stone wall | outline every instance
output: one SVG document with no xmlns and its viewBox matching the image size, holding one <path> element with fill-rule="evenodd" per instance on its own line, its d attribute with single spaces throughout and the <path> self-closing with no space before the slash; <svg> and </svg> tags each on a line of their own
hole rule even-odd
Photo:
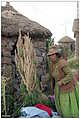
<svg viewBox="0 0 80 119">
<path fill-rule="evenodd" d="M 4 76 L 13 80 L 14 87 L 17 88 L 18 88 L 18 85 L 17 87 L 14 79 L 18 77 L 16 77 L 16 73 L 15 58 L 15 50 L 13 50 L 17 47 L 16 46 L 17 37 L 13 36 L 15 37 L 6 37 L 2 36 L 1 41 L 1 69 L 2 67 L 1 72 L 2 77 L 4 74 Z"/>
<path fill-rule="evenodd" d="M 2 37 L 1 40 L 1 75 L 6 76 L 4 77 L 10 78 L 12 73 L 12 68 L 11 57 L 11 53 L 9 47 L 8 41 L 6 37 Z"/>
<path fill-rule="evenodd" d="M 18 37 L 16 36 L 12 36 L 14 37 L 2 37 L 2 41 L 1 46 L 2 46 L 1 50 L 2 54 L 1 60 L 2 58 L 2 65 L 1 63 L 2 69 L 1 71 L 3 71 L 1 72 L 5 74 L 5 70 L 8 69 L 3 67 L 7 67 L 7 64 L 4 64 L 3 66 L 3 62 L 6 62 L 11 65 L 9 66 L 13 69 L 11 70 L 10 68 L 10 72 L 12 71 L 11 76 L 12 77 L 14 78 L 12 79 L 17 79 L 17 80 L 13 80 L 14 86 L 16 91 L 16 87 L 17 89 L 18 87 L 16 83 L 17 82 L 20 77 L 17 71 L 16 72 L 15 57 L 15 53 L 16 45 Z M 37 73 L 38 79 L 45 79 L 46 73 L 46 39 L 44 38 L 39 38 L 41 39 L 36 38 L 35 39 L 31 39 L 32 44 L 33 42 L 33 47 L 35 48 L 36 54 L 36 61 Z M 7 58 L 6 56 L 7 54 Z M 10 75 L 10 73 L 8 74 Z"/>
<path fill-rule="evenodd" d="M 45 79 L 46 71 L 46 40 L 44 39 L 35 39 L 37 40 L 32 40 L 32 42 L 36 52 L 36 56 L 37 70 L 37 75 L 39 79 L 40 80 Z"/>
<path fill-rule="evenodd" d="M 59 43 L 60 46 L 63 46 L 68 49 L 72 51 L 73 53 L 75 49 L 75 42 L 71 42 L 73 43 Z"/>
<path fill-rule="evenodd" d="M 9 110 L 11 110 L 10 106 L 11 108 L 11 104 L 8 103 L 10 102 L 6 102 L 6 100 L 12 97 L 13 91 L 12 76 L 13 73 L 12 68 L 13 70 L 11 54 L 8 42 L 8 38 L 3 36 L 1 38 L 1 80 L 4 80 L 5 82 L 5 83 L 4 87 L 5 85 L 4 90 L 5 93 L 4 98 L 2 94 L 1 95 L 2 103 L 1 104 L 3 112 L 2 112 L 4 115 L 4 110 L 6 113 L 7 114 L 12 111 Z M 4 101 L 3 99 L 4 99 L 5 96 L 5 104 L 7 107 L 8 108 L 5 107 L 5 110 L 4 109 L 3 111 L 3 106 L 2 105 Z M 2 84 L 1 85 L 2 87 Z"/>
</svg>

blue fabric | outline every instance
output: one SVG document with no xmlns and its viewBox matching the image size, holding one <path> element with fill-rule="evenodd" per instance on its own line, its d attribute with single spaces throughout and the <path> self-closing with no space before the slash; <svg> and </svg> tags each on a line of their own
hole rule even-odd
<svg viewBox="0 0 80 119">
<path fill-rule="evenodd" d="M 21 113 L 21 117 L 34 118 L 40 117 L 41 118 L 49 118 L 50 117 L 47 112 L 32 106 L 30 107 L 22 107 L 20 111 Z"/>
<path fill-rule="evenodd" d="M 52 118 L 61 118 L 60 116 L 57 112 L 53 112 L 52 110 Z"/>
</svg>

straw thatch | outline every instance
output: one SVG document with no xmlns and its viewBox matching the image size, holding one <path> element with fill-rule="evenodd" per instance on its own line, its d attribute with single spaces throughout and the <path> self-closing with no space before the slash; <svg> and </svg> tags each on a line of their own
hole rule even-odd
<svg viewBox="0 0 80 119">
<path fill-rule="evenodd" d="M 58 43 L 71 43 L 75 41 L 71 38 L 67 36 L 65 36 L 59 40 Z"/>
<path fill-rule="evenodd" d="M 11 6 L 8 4 L 10 3 L 6 4 L 6 6 L 2 6 L 1 9 L 1 31 L 2 35 L 7 36 L 11 36 L 15 35 L 15 36 L 19 34 L 18 32 L 20 27 L 22 31 L 22 34 L 28 33 L 29 32 L 30 37 L 42 37 L 44 36 L 46 38 L 51 37 L 52 33 L 46 28 L 42 26 L 36 22 L 33 21 L 24 16 L 17 11 Z"/>
</svg>

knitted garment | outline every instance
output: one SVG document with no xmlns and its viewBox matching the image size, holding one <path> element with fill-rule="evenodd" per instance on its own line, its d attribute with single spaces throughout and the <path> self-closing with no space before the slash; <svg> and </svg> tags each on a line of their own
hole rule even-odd
<svg viewBox="0 0 80 119">
<path fill-rule="evenodd" d="M 61 80 L 62 84 L 63 85 L 59 86 L 60 90 L 63 92 L 68 92 L 73 90 L 76 84 L 77 80 L 74 79 L 76 78 L 74 78 L 70 68 L 69 67 L 64 59 L 61 59 L 58 63 L 56 69 L 56 76 L 57 74 L 56 80 L 59 81 Z"/>
<path fill-rule="evenodd" d="M 58 62 L 57 64 L 59 69 L 60 69 L 67 65 L 67 61 L 65 59 L 61 58 Z"/>
</svg>

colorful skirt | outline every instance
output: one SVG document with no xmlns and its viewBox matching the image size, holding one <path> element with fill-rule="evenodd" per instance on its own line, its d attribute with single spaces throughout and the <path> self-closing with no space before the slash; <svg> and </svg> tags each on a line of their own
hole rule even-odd
<svg viewBox="0 0 80 119">
<path fill-rule="evenodd" d="M 79 86 L 78 81 L 74 89 L 73 90 L 73 91 L 68 92 L 64 93 L 60 91 L 59 87 L 56 82 L 55 86 L 54 94 L 55 96 L 55 104 L 57 111 L 61 116 L 61 117 L 68 118 L 78 118 L 79 116 Z"/>
</svg>

